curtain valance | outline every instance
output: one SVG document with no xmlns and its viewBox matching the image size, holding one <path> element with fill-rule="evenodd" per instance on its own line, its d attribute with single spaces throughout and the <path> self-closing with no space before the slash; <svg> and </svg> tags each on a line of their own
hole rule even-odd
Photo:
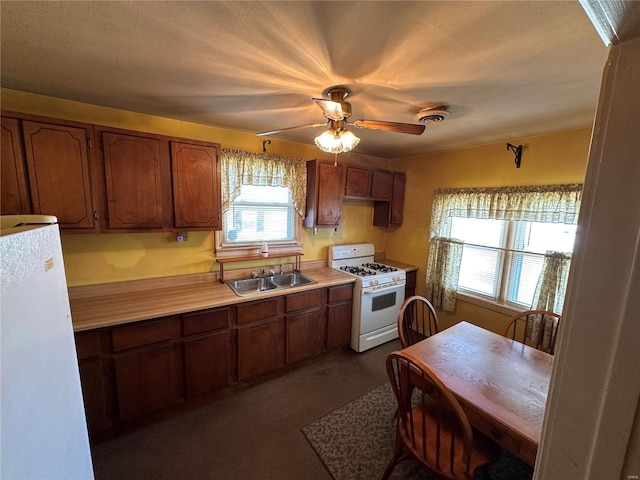
<svg viewBox="0 0 640 480">
<path fill-rule="evenodd" d="M 432 207 L 431 230 L 431 236 L 440 235 L 440 228 L 444 220 L 449 217 L 533 221 L 551 223 L 559 223 L 576 224 L 582 196 L 582 184 L 563 184 L 558 185 L 482 188 L 444 189 L 436 190 Z"/>
<path fill-rule="evenodd" d="M 303 218 L 305 213 L 306 191 L 306 161 L 302 159 L 270 155 L 234 150 L 223 149 L 221 167 L 222 201 L 223 211 L 227 211 L 231 203 L 240 193 L 241 185 L 276 186 L 287 186 L 291 191 L 293 203 L 298 214 Z"/>
</svg>

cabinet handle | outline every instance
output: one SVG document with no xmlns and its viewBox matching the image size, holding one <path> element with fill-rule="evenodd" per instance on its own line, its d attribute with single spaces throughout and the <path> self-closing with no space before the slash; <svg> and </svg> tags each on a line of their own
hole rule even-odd
<svg viewBox="0 0 640 480">
<path fill-rule="evenodd" d="M 93 213 L 94 220 L 98 220 L 98 215 L 96 210 L 94 210 Z"/>
</svg>

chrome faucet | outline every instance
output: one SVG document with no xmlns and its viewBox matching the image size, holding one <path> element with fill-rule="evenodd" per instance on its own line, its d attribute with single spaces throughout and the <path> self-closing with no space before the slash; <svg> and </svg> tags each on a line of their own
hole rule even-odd
<svg viewBox="0 0 640 480">
<path fill-rule="evenodd" d="M 279 267 L 279 274 L 282 275 L 283 273 L 283 264 L 280 264 Z"/>
<path fill-rule="evenodd" d="M 261 267 L 259 275 L 257 271 L 252 271 L 251 275 L 253 279 L 259 278 L 263 278 L 265 275 L 265 269 Z"/>
</svg>

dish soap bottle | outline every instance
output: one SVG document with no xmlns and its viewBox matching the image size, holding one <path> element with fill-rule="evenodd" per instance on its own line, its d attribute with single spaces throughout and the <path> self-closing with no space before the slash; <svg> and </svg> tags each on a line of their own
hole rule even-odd
<svg viewBox="0 0 640 480">
<path fill-rule="evenodd" d="M 261 251 L 261 256 L 264 257 L 268 257 L 268 247 L 267 242 L 263 242 L 262 244 Z"/>
</svg>

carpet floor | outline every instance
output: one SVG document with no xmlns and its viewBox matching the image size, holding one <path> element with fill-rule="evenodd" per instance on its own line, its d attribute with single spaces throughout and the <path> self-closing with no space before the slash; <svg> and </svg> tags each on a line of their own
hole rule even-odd
<svg viewBox="0 0 640 480">
<path fill-rule="evenodd" d="M 334 480 L 364 480 L 381 478 L 388 462 L 393 454 L 395 434 L 395 423 L 394 414 L 396 407 L 396 402 L 390 385 L 384 384 L 302 428 L 303 433 L 322 461 Z M 533 473 L 532 469 L 507 451 L 502 450 L 500 460 L 489 467 L 489 473 L 493 480 L 531 480 Z M 395 466 L 391 479 L 428 480 L 432 478 L 413 459 L 408 459 Z"/>
</svg>

